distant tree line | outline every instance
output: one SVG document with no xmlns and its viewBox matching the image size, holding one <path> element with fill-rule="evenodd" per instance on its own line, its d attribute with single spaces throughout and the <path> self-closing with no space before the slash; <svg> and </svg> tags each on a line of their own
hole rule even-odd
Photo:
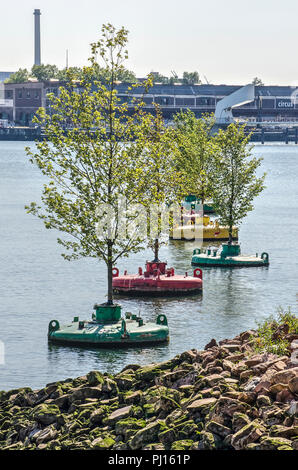
<svg viewBox="0 0 298 470">
<path fill-rule="evenodd" d="M 76 67 L 72 67 L 60 69 L 55 65 L 50 64 L 34 65 L 30 70 L 21 68 L 10 76 L 4 83 L 23 83 L 33 79 L 40 81 L 46 81 L 52 79 L 56 79 L 60 81 L 67 81 L 67 77 L 71 74 L 80 80 L 84 75 L 84 68 Z M 152 81 L 155 83 L 169 84 L 173 84 L 177 83 L 190 85 L 195 84 L 201 84 L 201 82 L 198 71 L 190 72 L 185 71 L 181 79 L 174 71 L 171 77 L 164 76 L 158 72 L 151 72 Z M 122 82 L 135 83 L 139 82 L 134 72 L 122 67 L 118 72 L 116 79 Z M 94 80 L 100 80 L 104 82 L 109 81 L 110 77 L 108 78 L 106 68 L 98 66 L 93 68 Z"/>
<path fill-rule="evenodd" d="M 67 81 L 70 74 L 80 80 L 84 75 L 84 68 L 76 67 L 71 67 L 60 69 L 55 65 L 48 64 L 46 65 L 43 64 L 39 65 L 34 65 L 30 70 L 21 68 L 10 76 L 4 83 L 21 83 L 26 82 L 31 79 L 35 79 L 39 81 L 46 81 L 52 79 L 56 79 L 60 81 Z M 134 72 L 133 72 L 123 68 L 118 72 L 117 80 L 127 82 L 133 83 L 137 80 Z M 100 80 L 105 82 L 109 80 L 107 73 L 105 68 L 98 66 L 93 68 L 94 80 Z"/>
</svg>

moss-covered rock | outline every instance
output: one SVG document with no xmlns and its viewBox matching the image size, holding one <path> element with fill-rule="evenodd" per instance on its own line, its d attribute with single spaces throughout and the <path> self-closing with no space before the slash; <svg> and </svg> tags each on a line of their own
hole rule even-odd
<svg viewBox="0 0 298 470">
<path fill-rule="evenodd" d="M 55 405 L 52 405 L 42 404 L 37 406 L 34 410 L 32 414 L 33 419 L 39 423 L 45 425 L 49 425 L 56 422 L 60 416 L 60 412 L 59 408 Z"/>
<path fill-rule="evenodd" d="M 193 444 L 193 441 L 189 439 L 187 440 L 180 440 L 173 442 L 172 447 L 171 445 L 171 450 L 187 450 L 191 448 Z"/>
<path fill-rule="evenodd" d="M 115 442 L 115 441 L 113 438 L 109 437 L 100 437 L 96 439 L 91 443 L 92 448 L 96 450 L 105 449 L 110 449 L 114 446 Z"/>
<path fill-rule="evenodd" d="M 90 371 L 87 375 L 87 380 L 90 386 L 94 386 L 99 385 L 104 383 L 104 377 L 102 373 L 98 371 Z"/>
<path fill-rule="evenodd" d="M 116 435 L 123 435 L 126 440 L 128 436 L 128 434 L 132 434 L 132 431 L 136 432 L 137 431 L 146 427 L 146 421 L 143 419 L 139 419 L 131 417 L 129 417 L 129 418 L 118 421 L 115 426 L 115 431 Z"/>
<path fill-rule="evenodd" d="M 164 363 L 145 366 L 130 365 L 114 376 L 110 374 L 92 371 L 85 376 L 46 385 L 44 389 L 33 391 L 27 388 L 0 393 L 0 449 L 55 450 L 109 449 L 116 450 L 213 450 L 217 449 L 272 450 L 298 450 L 298 439 L 296 387 L 296 372 L 289 358 L 271 353 L 255 355 L 253 346 L 256 336 L 242 334 L 231 340 L 224 340 L 218 344 L 208 345 L 205 351 L 190 350 Z M 284 383 L 274 383 L 278 379 L 283 379 Z"/>
<path fill-rule="evenodd" d="M 129 443 L 130 447 L 132 450 L 136 450 L 142 448 L 145 444 L 149 443 L 153 443 L 157 441 L 159 433 L 161 429 L 161 423 L 159 420 L 152 423 L 151 423 L 144 428 L 140 430 L 137 432 Z"/>
<path fill-rule="evenodd" d="M 136 379 L 142 383 L 143 387 L 146 387 L 148 383 L 154 381 L 155 377 L 157 377 L 161 375 L 161 369 L 159 365 L 153 364 L 155 365 L 151 365 L 147 366 L 141 368 L 136 371 Z"/>
</svg>

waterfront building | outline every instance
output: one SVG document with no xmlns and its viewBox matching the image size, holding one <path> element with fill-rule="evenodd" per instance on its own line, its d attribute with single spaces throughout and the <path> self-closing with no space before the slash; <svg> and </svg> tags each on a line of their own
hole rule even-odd
<svg viewBox="0 0 298 470">
<path fill-rule="evenodd" d="M 9 101 L 10 105 L 5 107 L 4 105 L 0 107 L 0 119 L 6 119 L 10 122 L 18 125 L 27 126 L 31 125 L 34 116 L 40 107 L 45 107 L 49 113 L 50 111 L 50 103 L 46 96 L 50 93 L 58 94 L 59 87 L 63 84 L 56 80 L 43 81 L 45 82 L 32 81 L 24 83 L 10 83 L 4 84 L 4 93 L 5 101 Z"/>
<path fill-rule="evenodd" d="M 142 85 L 129 91 L 129 83 L 119 83 L 117 87 L 119 97 L 123 102 L 127 102 L 130 109 L 134 106 L 132 98 L 143 99 L 146 105 L 146 109 L 153 112 L 155 103 L 159 104 L 165 119 L 171 123 L 174 114 L 181 110 L 191 109 L 198 118 L 207 113 L 214 113 L 217 102 L 241 88 L 241 86 L 221 85 L 174 85 L 156 84 L 145 94 Z M 286 122 L 298 125 L 298 101 L 295 96 L 298 92 L 298 88 L 287 86 L 256 86 L 255 91 L 255 97 L 254 101 L 233 109 L 233 117 L 243 120 L 248 120 L 252 122 Z M 0 119 L 7 119 L 18 125 L 29 126 L 39 106 L 45 107 L 50 114 L 50 103 L 46 95 L 51 92 L 59 94 L 59 87 L 64 84 L 56 80 L 51 80 L 43 82 L 32 81 L 25 83 L 13 84 L 9 83 L 4 85 L 5 89 L 5 99 L 12 100 L 9 107 L 0 106 Z"/>
</svg>

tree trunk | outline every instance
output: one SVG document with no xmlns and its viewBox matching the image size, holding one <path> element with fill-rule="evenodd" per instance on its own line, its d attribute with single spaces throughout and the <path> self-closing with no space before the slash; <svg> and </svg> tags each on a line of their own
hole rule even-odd
<svg viewBox="0 0 298 470">
<path fill-rule="evenodd" d="M 231 223 L 229 226 L 229 239 L 228 244 L 231 245 L 233 241 L 233 226 Z"/>
<path fill-rule="evenodd" d="M 154 250 L 154 262 L 159 262 L 159 240 L 157 239 L 155 239 Z"/>
<path fill-rule="evenodd" d="M 108 298 L 107 303 L 108 305 L 112 305 L 113 303 L 113 291 L 112 282 L 113 278 L 112 271 L 113 267 L 112 262 L 112 248 L 111 244 L 108 244 L 108 260 L 107 264 L 108 278 Z"/>
</svg>

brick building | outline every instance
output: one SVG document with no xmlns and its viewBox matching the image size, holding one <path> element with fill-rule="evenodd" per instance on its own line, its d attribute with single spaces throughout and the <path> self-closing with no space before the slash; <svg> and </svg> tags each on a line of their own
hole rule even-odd
<svg viewBox="0 0 298 470">
<path fill-rule="evenodd" d="M 0 110 L 0 119 L 6 119 L 10 122 L 14 123 L 17 125 L 29 126 L 38 108 L 43 107 L 48 108 L 47 94 L 52 92 L 58 95 L 58 90 L 61 83 L 56 80 L 49 80 L 51 81 L 40 82 L 34 81 L 23 83 L 8 83 L 4 84 L 4 101 L 1 105 Z"/>
</svg>

